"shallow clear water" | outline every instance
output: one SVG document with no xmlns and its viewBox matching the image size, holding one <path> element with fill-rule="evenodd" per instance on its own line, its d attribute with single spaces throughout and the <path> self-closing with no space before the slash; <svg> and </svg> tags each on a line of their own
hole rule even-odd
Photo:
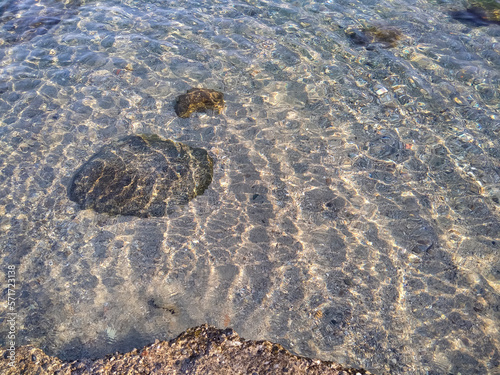
<svg viewBox="0 0 500 375">
<path fill-rule="evenodd" d="M 219 327 L 232 326 L 243 338 L 276 340 L 294 353 L 364 367 L 378 374 L 500 374 L 500 257 L 500 106 L 500 25 L 472 28 L 449 18 L 448 11 L 465 8 L 466 2 L 426 1 L 123 1 L 4 1 L 0 2 L 0 242 L 2 266 L 17 265 L 17 345 L 30 343 L 64 359 L 100 356 L 172 337 L 191 326 L 207 322 Z M 166 218 L 114 217 L 80 209 L 68 199 L 67 188 L 75 171 L 102 146 L 118 138 L 135 133 L 152 133 L 209 150 L 215 161 L 213 182 L 207 191 Z M 225 93 L 226 107 L 223 114 L 197 114 L 186 120 L 175 116 L 174 99 L 191 87 L 213 88 Z M 344 30 L 370 26 L 397 27 L 403 35 L 395 47 L 355 45 Z M 7 271 L 0 274 L 7 302 Z M 1 325 L 0 343 L 5 345 L 7 326 Z"/>
</svg>

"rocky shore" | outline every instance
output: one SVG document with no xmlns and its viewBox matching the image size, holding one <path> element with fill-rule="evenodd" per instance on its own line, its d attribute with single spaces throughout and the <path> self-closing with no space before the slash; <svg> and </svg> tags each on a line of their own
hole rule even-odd
<svg viewBox="0 0 500 375">
<path fill-rule="evenodd" d="M 265 341 L 253 341 L 243 339 L 231 329 L 222 330 L 208 325 L 203 325 L 188 330 L 170 341 L 158 341 L 139 350 L 135 349 L 129 353 L 112 355 L 98 360 L 84 359 L 71 362 L 64 362 L 57 358 L 48 356 L 41 350 L 30 346 L 23 346 L 16 349 L 14 362 L 10 362 L 8 350 L 2 349 L 0 362 L 0 373 L 6 375 L 23 374 L 27 375 L 35 374 L 164 374 L 308 374 L 357 375 L 371 374 L 368 371 L 343 367 L 337 363 L 317 360 L 293 355 L 280 345 Z"/>
</svg>

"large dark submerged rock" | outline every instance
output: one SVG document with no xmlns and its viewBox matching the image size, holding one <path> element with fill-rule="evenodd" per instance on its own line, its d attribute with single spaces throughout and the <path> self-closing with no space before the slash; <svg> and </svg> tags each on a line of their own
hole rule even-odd
<svg viewBox="0 0 500 375">
<path fill-rule="evenodd" d="M 118 354 L 94 361 L 87 359 L 70 362 L 64 362 L 54 357 L 47 356 L 42 350 L 29 346 L 17 347 L 11 363 L 9 350 L 0 350 L 0 373 L 6 375 L 23 374 L 27 375 L 42 374 L 83 374 L 87 375 L 100 374 L 170 374 L 212 374 L 221 375 L 252 374 L 298 374 L 317 375 L 321 374 L 336 375 L 367 375 L 371 373 L 362 369 L 346 368 L 336 363 L 296 356 L 292 354 L 280 345 L 265 341 L 251 341 L 243 339 L 231 329 L 222 330 L 206 325 L 202 325 L 188 330 L 169 342 L 162 341 L 125 354 Z"/>
<path fill-rule="evenodd" d="M 163 139 L 155 135 L 131 135 L 105 146 L 79 169 L 74 176 L 68 190 L 69 198 L 80 205 L 81 209 L 92 209 L 98 212 L 116 215 L 132 215 L 140 217 L 159 217 L 171 213 L 176 205 L 185 204 L 198 195 L 202 194 L 212 181 L 213 171 L 213 162 L 206 150 Z"/>
</svg>

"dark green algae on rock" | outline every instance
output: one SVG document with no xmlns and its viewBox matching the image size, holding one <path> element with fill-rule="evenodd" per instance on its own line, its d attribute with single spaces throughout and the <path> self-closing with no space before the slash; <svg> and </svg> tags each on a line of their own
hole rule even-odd
<svg viewBox="0 0 500 375">
<path fill-rule="evenodd" d="M 98 153 L 93 156 L 76 172 L 68 189 L 69 198 L 79 205 L 81 209 L 92 209 L 97 212 L 115 215 L 131 215 L 141 217 L 161 217 L 173 212 L 175 206 L 185 204 L 198 195 L 202 194 L 211 183 L 213 174 L 213 161 L 207 151 L 169 140 L 165 140 L 156 135 L 131 135 L 104 146 Z"/>
</svg>

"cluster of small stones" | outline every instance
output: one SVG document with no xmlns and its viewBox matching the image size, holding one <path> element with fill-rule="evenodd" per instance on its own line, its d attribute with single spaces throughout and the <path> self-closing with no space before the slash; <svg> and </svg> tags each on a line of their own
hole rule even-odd
<svg viewBox="0 0 500 375">
<path fill-rule="evenodd" d="M 42 350 L 29 346 L 20 347 L 16 351 L 15 366 L 9 366 L 8 352 L 3 350 L 0 362 L 0 374 L 11 375 L 22 373 L 26 375 L 43 374 L 122 374 L 242 374 L 307 374 L 352 375 L 368 375 L 370 372 L 360 369 L 344 368 L 339 364 L 296 356 L 289 352 L 280 345 L 265 341 L 251 341 L 242 339 L 231 329 L 221 330 L 205 324 L 188 330 L 169 342 L 162 341 L 125 354 L 118 354 L 94 361 L 85 359 L 71 362 L 64 362 L 54 357 L 47 356 Z"/>
</svg>

